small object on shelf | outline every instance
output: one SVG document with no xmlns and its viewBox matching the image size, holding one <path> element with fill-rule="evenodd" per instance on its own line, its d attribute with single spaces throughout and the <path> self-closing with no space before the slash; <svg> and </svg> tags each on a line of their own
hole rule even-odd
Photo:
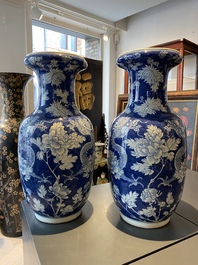
<svg viewBox="0 0 198 265">
<path fill-rule="evenodd" d="M 95 163 L 97 163 L 101 161 L 104 155 L 104 150 L 105 144 L 100 142 L 96 142 L 95 145 Z"/>
<path fill-rule="evenodd" d="M 100 181 L 101 176 L 106 175 L 107 183 L 108 181 L 108 173 L 107 160 L 105 152 L 104 154 L 105 147 L 105 143 L 97 142 L 95 144 L 95 161 L 94 170 L 93 183 L 94 185 L 98 184 L 98 176 Z"/>
<path fill-rule="evenodd" d="M 106 175 L 103 171 L 101 174 L 102 175 L 98 177 L 97 180 L 97 186 L 99 184 L 103 184 L 108 183 L 108 178 L 107 180 Z"/>
</svg>

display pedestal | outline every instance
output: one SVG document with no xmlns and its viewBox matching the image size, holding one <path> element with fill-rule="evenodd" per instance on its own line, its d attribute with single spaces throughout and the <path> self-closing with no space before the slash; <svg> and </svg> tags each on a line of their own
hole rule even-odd
<svg viewBox="0 0 198 265">
<path fill-rule="evenodd" d="M 82 213 L 76 220 L 63 224 L 46 224 L 37 220 L 34 214 L 25 201 L 22 202 L 23 237 L 24 255 L 24 265 L 52 265 L 56 264 L 63 265 L 74 265 L 78 264 L 83 265 L 116 265 L 136 263 L 141 265 L 146 264 L 159 264 L 161 265 L 174 264 L 186 265 L 186 259 L 188 259 L 191 265 L 198 264 L 198 254 L 196 250 L 198 243 L 198 172 L 188 170 L 184 191 L 181 202 L 177 209 L 176 213 L 172 215 L 171 220 L 166 226 L 158 229 L 143 229 L 134 227 L 128 224 L 121 219 L 119 212 L 113 201 L 109 183 L 93 186 L 91 192 L 89 199 L 83 208 Z M 197 263 L 191 263 L 192 256 Z M 156 263 L 148 262 L 155 259 Z M 189 251 L 184 250 L 186 245 Z M 166 259 L 170 259 L 169 263 Z M 183 261 L 181 258 L 182 253 Z"/>
</svg>

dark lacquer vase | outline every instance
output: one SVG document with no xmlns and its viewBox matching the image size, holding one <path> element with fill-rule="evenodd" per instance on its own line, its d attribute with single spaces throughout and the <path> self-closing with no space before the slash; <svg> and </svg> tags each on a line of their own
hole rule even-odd
<svg viewBox="0 0 198 265">
<path fill-rule="evenodd" d="M 20 127 L 19 140 L 19 166 L 23 190 L 26 200 L 31 208 L 35 213 L 37 219 L 43 222 L 50 223 L 62 223 L 70 221 L 76 218 L 80 215 L 82 208 L 86 202 L 91 188 L 92 182 L 94 163 L 94 133 L 92 124 L 88 118 L 80 112 L 76 104 L 74 91 L 75 77 L 82 70 L 86 69 L 87 63 L 85 59 L 79 56 L 67 53 L 59 53 L 48 52 L 44 53 L 35 53 L 27 55 L 25 59 L 26 66 L 33 70 L 37 76 L 39 93 L 37 106 L 32 114 L 26 117 Z"/>
<path fill-rule="evenodd" d="M 121 217 L 127 222 L 132 225 L 144 228 L 156 228 L 166 225 L 169 221 L 177 206 L 180 201 L 184 185 L 186 170 L 186 133 L 185 128 L 180 118 L 171 112 L 167 100 L 167 80 L 169 70 L 180 63 L 182 58 L 177 50 L 162 49 L 150 49 L 138 50 L 122 54 L 117 60 L 117 65 L 128 72 L 130 80 L 130 91 L 128 103 L 125 109 L 114 121 L 111 128 L 109 143 L 109 167 L 112 191 L 115 202 L 119 209 Z"/>
<path fill-rule="evenodd" d="M 1 231 L 3 235 L 11 237 L 21 236 L 22 232 L 22 223 L 20 209 L 20 202 L 24 197 L 21 185 L 18 166 L 18 156 L 17 152 L 18 146 L 18 135 L 19 127 L 25 116 L 23 96 L 24 87 L 33 76 L 23 73 L 0 72 L 0 93 L 1 97 L 0 126 L 0 199 Z"/>
</svg>

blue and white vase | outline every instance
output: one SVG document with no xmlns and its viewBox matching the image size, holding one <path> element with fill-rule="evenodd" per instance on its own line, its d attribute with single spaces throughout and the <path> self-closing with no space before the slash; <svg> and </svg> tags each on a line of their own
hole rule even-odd
<svg viewBox="0 0 198 265">
<path fill-rule="evenodd" d="M 177 50 L 163 49 L 152 49 L 138 50 L 122 54 L 117 60 L 117 65 L 127 71 L 130 79 L 130 91 L 128 103 L 125 109 L 113 122 L 110 133 L 109 146 L 109 158 L 108 156 L 111 183 L 112 191 L 115 202 L 119 209 L 121 217 L 128 223 L 135 226 L 145 228 L 155 228 L 164 226 L 168 223 L 177 206 L 180 201 L 184 185 L 186 170 L 186 158 L 187 154 L 186 145 L 186 133 L 185 128 L 180 118 L 171 112 L 167 100 L 167 80 L 169 70 L 180 63 L 182 58 Z"/>
<path fill-rule="evenodd" d="M 67 53 L 62 53 L 43 52 L 39 53 L 33 53 L 26 56 L 25 61 L 26 66 L 33 70 L 36 74 L 38 78 L 39 97 L 37 106 L 32 114 L 28 115 L 21 125 L 19 133 L 19 147 L 18 151 L 19 159 L 19 167 L 22 185 L 26 200 L 31 208 L 35 213 L 37 219 L 43 222 L 50 223 L 62 223 L 70 221 L 76 218 L 80 215 L 83 206 L 86 202 L 91 188 L 94 165 L 94 133 L 92 124 L 88 118 L 79 111 L 75 101 L 75 78 L 78 73 L 87 68 L 87 63 L 85 59 L 79 56 Z"/>
</svg>

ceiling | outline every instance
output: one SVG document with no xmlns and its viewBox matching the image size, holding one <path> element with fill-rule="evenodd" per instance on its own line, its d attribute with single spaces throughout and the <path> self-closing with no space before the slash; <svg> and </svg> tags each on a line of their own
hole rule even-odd
<svg viewBox="0 0 198 265">
<path fill-rule="evenodd" d="M 126 18 L 130 16 L 155 6 L 171 0 L 47 0 L 39 0 L 39 5 L 43 10 L 45 15 L 49 17 L 51 13 L 53 19 L 57 19 L 56 15 L 61 16 L 63 21 L 69 23 L 69 20 L 79 24 L 78 26 L 85 25 L 91 27 L 100 28 L 100 30 L 116 28 L 126 30 Z M 37 1 L 33 0 L 31 1 Z"/>
<path fill-rule="evenodd" d="M 167 1 L 169 0 L 57 0 L 57 2 L 63 3 L 69 7 L 74 8 L 76 8 L 81 11 L 86 12 L 110 21 L 115 22 L 122 19 L 149 8 Z"/>
</svg>

